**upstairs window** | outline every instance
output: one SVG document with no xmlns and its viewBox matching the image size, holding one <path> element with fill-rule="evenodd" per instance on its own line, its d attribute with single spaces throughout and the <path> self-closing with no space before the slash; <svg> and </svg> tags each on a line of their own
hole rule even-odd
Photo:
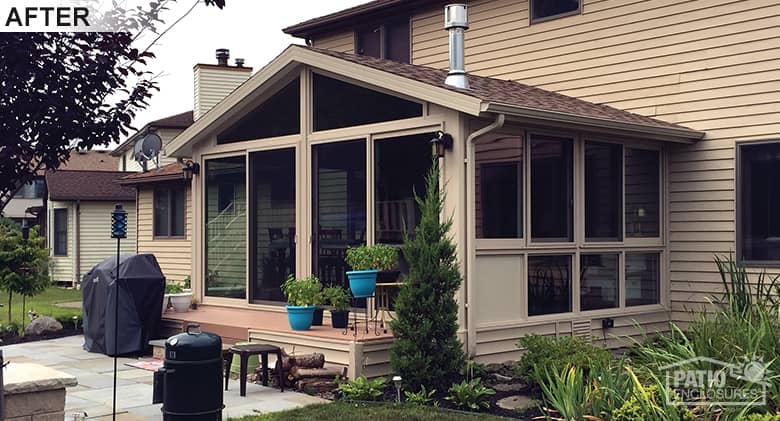
<svg viewBox="0 0 780 421">
<path fill-rule="evenodd" d="M 581 0 L 530 0 L 530 14 L 532 23 L 548 20 L 580 13 L 581 7 Z"/>
<path fill-rule="evenodd" d="M 159 188 L 154 190 L 154 237 L 184 237 L 185 198 L 183 186 Z"/>
<path fill-rule="evenodd" d="M 223 144 L 297 134 L 300 133 L 300 81 L 297 77 L 229 128 L 217 135 L 217 144 Z"/>
<path fill-rule="evenodd" d="M 43 197 L 44 187 L 44 178 L 37 178 L 22 186 L 13 198 L 30 199 L 39 199 Z"/>
<path fill-rule="evenodd" d="M 359 55 L 363 55 L 391 60 L 404 63 L 410 63 L 410 35 L 409 18 L 404 18 L 376 25 L 372 25 L 364 27 L 356 31 L 356 50 Z"/>
<path fill-rule="evenodd" d="M 738 224 L 740 257 L 748 262 L 775 263 L 780 262 L 780 215 L 777 211 L 780 206 L 780 185 L 777 181 L 780 177 L 780 142 L 743 145 L 739 146 L 739 172 L 738 176 L 739 200 L 739 219 Z"/>
</svg>

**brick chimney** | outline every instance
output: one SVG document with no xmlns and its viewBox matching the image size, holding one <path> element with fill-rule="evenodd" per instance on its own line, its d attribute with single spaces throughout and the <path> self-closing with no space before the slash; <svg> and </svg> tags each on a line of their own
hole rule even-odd
<svg viewBox="0 0 780 421">
<path fill-rule="evenodd" d="M 197 120 L 219 102 L 250 77 L 252 73 L 252 67 L 244 67 L 244 60 L 237 58 L 234 66 L 229 65 L 229 49 L 216 49 L 217 64 L 195 64 L 194 69 L 194 101 L 193 118 Z"/>
</svg>

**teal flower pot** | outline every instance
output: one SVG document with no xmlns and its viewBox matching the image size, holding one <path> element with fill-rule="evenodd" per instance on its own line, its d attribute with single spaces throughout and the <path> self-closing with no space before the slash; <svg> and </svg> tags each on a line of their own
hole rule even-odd
<svg viewBox="0 0 780 421">
<path fill-rule="evenodd" d="M 348 276 L 350 288 L 354 297 L 357 298 L 373 297 L 375 290 L 378 270 L 364 270 L 362 271 L 350 271 L 346 272 L 347 276 Z"/>
<path fill-rule="evenodd" d="M 301 331 L 309 330 L 312 324 L 314 312 L 317 306 L 296 306 L 286 305 L 289 322 L 292 330 Z"/>
</svg>

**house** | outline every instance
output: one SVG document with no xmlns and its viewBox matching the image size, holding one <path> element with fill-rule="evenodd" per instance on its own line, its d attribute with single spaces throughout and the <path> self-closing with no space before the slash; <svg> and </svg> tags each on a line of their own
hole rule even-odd
<svg viewBox="0 0 780 421">
<path fill-rule="evenodd" d="M 124 253 L 135 252 L 134 230 L 136 225 L 135 208 L 135 193 L 133 189 L 119 185 L 118 180 L 129 173 L 118 171 L 119 159 L 111 156 L 108 151 L 74 151 L 67 162 L 57 170 L 45 172 L 46 192 L 44 207 L 47 243 L 51 251 L 51 277 L 54 282 L 66 285 L 77 285 L 85 274 L 96 264 L 115 253 L 116 243 L 110 236 L 111 213 L 116 204 L 121 204 L 128 211 L 129 229 L 128 239 L 122 241 L 120 250 Z"/>
<path fill-rule="evenodd" d="M 780 246 L 774 180 L 780 171 L 779 52 L 775 1 L 637 2 L 617 0 L 485 0 L 468 2 L 468 25 L 457 7 L 444 19 L 443 1 L 378 0 L 289 27 L 284 32 L 306 40 L 308 46 L 292 46 L 201 115 L 165 147 L 166 155 L 190 158 L 201 170 L 192 178 L 193 290 L 205 309 L 176 319 L 198 321 L 224 331 L 226 337 L 276 343 L 291 349 L 324 351 L 329 362 L 348 365 L 350 375 L 389 373 L 387 352 L 393 339 L 372 334 L 345 340 L 325 331 L 286 333 L 274 315 L 283 314 L 277 287 L 287 273 L 318 275 L 327 284 L 343 284 L 343 250 L 352 244 L 399 243 L 399 232 L 414 230 L 413 189 L 426 172 L 435 138 L 446 192 L 446 216 L 451 216 L 464 282 L 458 297 L 460 334 L 470 356 L 484 363 L 518 357 L 517 339 L 530 333 L 604 338 L 606 345 L 619 345 L 615 337 L 668 328 L 668 321 L 684 322 L 722 288 L 712 255 L 733 252 L 753 269 L 777 267 Z"/>
<path fill-rule="evenodd" d="M 42 221 L 39 220 L 40 212 L 43 207 L 43 200 L 45 193 L 45 181 L 42 174 L 36 175 L 32 180 L 21 187 L 14 195 L 3 210 L 2 215 L 21 225 L 25 220 L 30 225 L 37 225 L 42 226 Z"/>
<path fill-rule="evenodd" d="M 152 162 L 137 162 L 134 152 L 135 145 L 148 134 L 153 133 L 159 136 L 164 146 L 193 122 L 193 111 L 182 113 L 156 120 L 148 123 L 111 152 L 112 156 L 119 157 L 121 169 L 134 172 L 117 181 L 123 186 L 135 189 L 137 224 L 135 232 L 136 252 L 154 254 L 167 280 L 181 282 L 189 278 L 191 273 L 191 242 L 192 230 L 189 180 L 185 178 L 182 166 L 176 159 L 163 154 L 158 155 Z"/>
</svg>

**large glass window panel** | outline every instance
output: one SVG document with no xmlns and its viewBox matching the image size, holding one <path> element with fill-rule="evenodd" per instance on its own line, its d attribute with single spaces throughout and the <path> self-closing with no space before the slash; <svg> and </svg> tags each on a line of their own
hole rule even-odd
<svg viewBox="0 0 780 421">
<path fill-rule="evenodd" d="M 626 148 L 625 153 L 625 236 L 628 238 L 659 237 L 660 231 L 660 156 L 658 151 Z"/>
<path fill-rule="evenodd" d="M 391 22 L 385 25 L 385 58 L 391 60 L 404 63 L 410 63 L 410 36 L 409 17 L 403 19 Z"/>
<path fill-rule="evenodd" d="M 246 245 L 247 237 L 245 184 L 246 176 L 245 156 L 208 160 L 205 165 L 206 267 L 206 295 L 218 297 L 246 298 Z"/>
<path fill-rule="evenodd" d="M 619 258 L 619 254 L 582 254 L 580 257 L 580 307 L 583 311 L 618 307 Z"/>
<path fill-rule="evenodd" d="M 422 116 L 422 108 L 421 104 L 317 74 L 314 74 L 314 102 L 313 106 L 314 120 L 314 130 L 319 131 L 395 120 Z"/>
<path fill-rule="evenodd" d="M 740 171 L 738 183 L 740 196 L 739 247 L 742 259 L 749 261 L 780 261 L 780 143 L 765 143 L 740 146 Z"/>
<path fill-rule="evenodd" d="M 531 138 L 531 236 L 534 241 L 573 241 L 573 141 L 569 139 L 538 135 Z"/>
<path fill-rule="evenodd" d="M 522 213 L 522 203 L 523 179 L 522 175 L 523 147 L 523 138 L 519 136 L 506 136 L 480 142 L 475 146 L 476 168 L 475 198 L 476 232 L 478 238 L 521 238 L 523 234 Z"/>
<path fill-rule="evenodd" d="M 620 240 L 622 235 L 622 160 L 622 146 L 618 144 L 585 142 L 585 196 L 584 200 L 585 212 L 585 236 L 588 241 L 599 241 Z"/>
<path fill-rule="evenodd" d="M 251 298 L 256 301 L 270 301 L 283 302 L 285 298 L 280 287 L 289 274 L 295 274 L 296 194 L 295 163 L 295 148 L 251 153 L 251 181 L 250 186 L 254 205 L 253 216 L 253 223 L 250 228 L 254 235 L 252 254 L 255 259 L 252 266 L 254 271 L 251 286 Z"/>
<path fill-rule="evenodd" d="M 412 236 L 420 218 L 420 212 L 414 197 L 415 192 L 419 195 L 425 194 L 425 177 L 432 163 L 432 152 L 430 143 L 433 133 L 424 134 L 377 140 L 374 147 L 375 157 L 375 242 L 386 244 L 402 244 L 405 232 Z"/>
<path fill-rule="evenodd" d="M 312 237 L 314 244 L 314 272 L 325 285 L 338 285 L 348 289 L 345 273 L 348 269 L 344 260 L 346 249 L 351 246 L 365 244 L 366 224 L 366 144 L 363 140 L 316 145 L 313 149 L 314 220 Z"/>
<path fill-rule="evenodd" d="M 572 279 L 571 275 L 572 259 L 570 255 L 556 255 L 552 256 L 528 256 L 528 316 L 563 313 L 572 311 L 571 303 L 572 291 Z"/>
<path fill-rule="evenodd" d="M 660 256 L 656 253 L 626 253 L 626 306 L 634 306 L 652 304 L 656 304 L 660 302 Z"/>
<path fill-rule="evenodd" d="M 153 224 L 155 237 L 182 237 L 185 235 L 184 230 L 184 209 L 185 205 L 184 188 L 180 186 L 174 187 L 158 187 L 153 191 L 154 207 Z"/>
<path fill-rule="evenodd" d="M 300 80 L 296 78 L 232 126 L 217 136 L 217 143 L 220 144 L 288 135 L 300 133 Z"/>
</svg>

